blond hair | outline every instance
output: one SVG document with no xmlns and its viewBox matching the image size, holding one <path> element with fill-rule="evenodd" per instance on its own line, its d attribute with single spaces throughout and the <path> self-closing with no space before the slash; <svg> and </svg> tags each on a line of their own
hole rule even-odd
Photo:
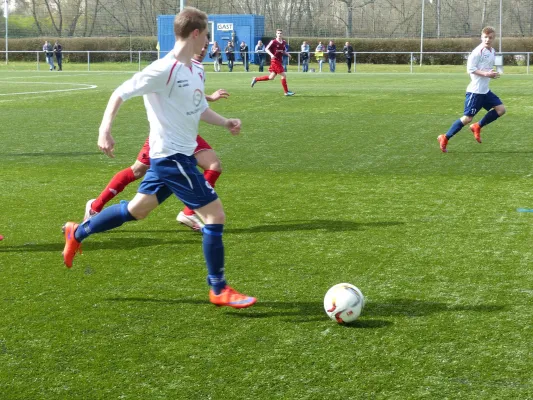
<svg viewBox="0 0 533 400">
<path fill-rule="evenodd" d="M 481 33 L 487 35 L 492 34 L 490 33 L 495 33 L 495 29 L 491 26 L 487 26 L 483 28 Z"/>
<path fill-rule="evenodd" d="M 176 38 L 186 39 L 194 30 L 204 31 L 207 27 L 207 23 L 208 19 L 207 14 L 193 7 L 186 7 L 178 14 L 177 14 L 174 20 L 174 31 Z"/>
</svg>

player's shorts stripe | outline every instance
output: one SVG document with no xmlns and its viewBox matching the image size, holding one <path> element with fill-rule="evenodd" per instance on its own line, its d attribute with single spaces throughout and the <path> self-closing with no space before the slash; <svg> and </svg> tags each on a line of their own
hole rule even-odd
<svg viewBox="0 0 533 400">
<path fill-rule="evenodd" d="M 191 189 L 195 189 L 194 188 L 193 184 L 190 178 L 187 174 L 182 166 L 178 161 L 174 160 L 173 160 L 176 164 L 180 172 L 187 180 L 189 184 Z"/>
</svg>

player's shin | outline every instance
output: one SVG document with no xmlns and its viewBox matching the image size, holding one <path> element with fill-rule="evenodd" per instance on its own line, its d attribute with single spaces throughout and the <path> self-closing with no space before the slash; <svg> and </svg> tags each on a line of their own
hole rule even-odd
<svg viewBox="0 0 533 400">
<path fill-rule="evenodd" d="M 80 242 L 92 234 L 107 231 L 116 228 L 129 221 L 136 220 L 129 212 L 127 208 L 129 203 L 125 201 L 121 201 L 120 204 L 113 205 L 104 209 L 98 214 L 92 218 L 80 224 L 75 233 L 76 240 Z"/>
<path fill-rule="evenodd" d="M 202 230 L 203 236 L 203 250 L 208 272 L 208 283 L 212 288 L 214 293 L 218 295 L 226 285 L 225 275 L 224 274 L 224 247 L 222 237 L 224 225 L 222 224 L 206 224 Z"/>
</svg>

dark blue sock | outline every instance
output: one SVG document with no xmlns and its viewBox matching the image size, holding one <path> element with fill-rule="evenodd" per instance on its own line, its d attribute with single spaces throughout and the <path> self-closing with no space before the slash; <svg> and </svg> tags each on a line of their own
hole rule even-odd
<svg viewBox="0 0 533 400">
<path fill-rule="evenodd" d="M 219 294 L 226 285 L 226 282 L 224 274 L 224 247 L 222 237 L 224 225 L 222 224 L 206 224 L 202 230 L 203 234 L 203 250 L 208 272 L 208 283 L 212 288 L 215 294 Z"/>
<path fill-rule="evenodd" d="M 449 139 L 452 137 L 462 129 L 464 125 L 460 119 L 458 119 L 452 124 L 450 128 L 446 134 L 446 138 Z"/>
<path fill-rule="evenodd" d="M 479 123 L 479 126 L 482 127 L 489 124 L 499 118 L 499 116 L 495 109 L 491 109 L 481 120 Z"/>
<path fill-rule="evenodd" d="M 124 223 L 136 219 L 127 211 L 128 202 L 122 200 L 119 204 L 113 205 L 102 210 L 101 212 L 90 219 L 80 224 L 75 233 L 76 240 L 80 242 L 92 234 L 110 230 L 120 226 Z"/>
</svg>

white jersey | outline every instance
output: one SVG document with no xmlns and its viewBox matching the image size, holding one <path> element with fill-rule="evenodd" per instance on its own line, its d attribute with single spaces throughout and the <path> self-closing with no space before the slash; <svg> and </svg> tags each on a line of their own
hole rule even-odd
<svg viewBox="0 0 533 400">
<path fill-rule="evenodd" d="M 471 82 L 468 86 L 466 91 L 468 92 L 480 94 L 486 94 L 489 90 L 489 83 L 491 78 L 479 76 L 474 74 L 475 70 L 489 71 L 493 69 L 495 58 L 495 51 L 493 48 L 487 49 L 481 44 L 472 51 L 468 58 L 467 67 L 467 72 L 470 74 Z"/>
<path fill-rule="evenodd" d="M 193 61 L 191 68 L 177 61 L 172 50 L 165 57 L 154 62 L 117 88 L 114 92 L 125 101 L 135 96 L 143 95 L 150 127 L 149 141 L 150 149 L 150 158 L 162 158 L 178 153 L 192 155 L 197 145 L 196 139 L 201 114 L 208 108 L 204 93 L 204 70 L 201 64 Z"/>
</svg>

